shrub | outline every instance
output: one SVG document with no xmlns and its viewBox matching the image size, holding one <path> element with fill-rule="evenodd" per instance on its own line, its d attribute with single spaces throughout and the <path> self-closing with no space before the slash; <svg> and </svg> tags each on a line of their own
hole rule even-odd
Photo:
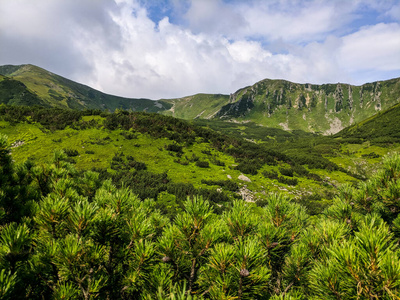
<svg viewBox="0 0 400 300">
<path fill-rule="evenodd" d="M 63 150 L 65 154 L 69 157 L 71 157 L 78 156 L 79 154 L 79 152 L 77 150 L 73 149 L 64 148 Z"/>
<path fill-rule="evenodd" d="M 199 160 L 197 161 L 196 162 L 196 166 L 200 167 L 201 168 L 209 168 L 209 162 L 205 161 L 201 161 Z"/>
<path fill-rule="evenodd" d="M 289 177 L 293 177 L 293 170 L 290 168 L 279 168 L 279 170 L 281 174 Z"/>
<path fill-rule="evenodd" d="M 258 163 L 253 160 L 249 161 L 246 161 L 240 162 L 238 166 L 235 169 L 239 170 L 244 173 L 247 174 L 256 175 L 258 172 L 258 168 L 261 167 L 259 163 Z"/>
<path fill-rule="evenodd" d="M 122 131 L 120 134 L 126 139 L 128 140 L 137 139 L 137 137 L 135 133 L 128 131 Z"/>
<path fill-rule="evenodd" d="M 169 144 L 165 146 L 166 150 L 179 153 L 183 153 L 182 146 L 179 145 L 175 143 L 171 144 Z"/>
<path fill-rule="evenodd" d="M 279 176 L 278 178 L 278 182 L 285 184 L 294 186 L 298 184 L 298 180 L 295 178 L 290 178 L 282 176 Z"/>
<path fill-rule="evenodd" d="M 224 167 L 225 165 L 225 163 L 217 159 L 213 159 L 212 162 L 214 165 L 220 166 Z"/>
<path fill-rule="evenodd" d="M 278 173 L 274 172 L 265 171 L 264 170 L 263 175 L 266 177 L 270 179 L 278 179 Z"/>
</svg>

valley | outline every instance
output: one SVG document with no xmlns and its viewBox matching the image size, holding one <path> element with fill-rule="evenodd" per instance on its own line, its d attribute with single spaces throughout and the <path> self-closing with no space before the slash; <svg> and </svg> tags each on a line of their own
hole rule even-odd
<svg viewBox="0 0 400 300">
<path fill-rule="evenodd" d="M 184 300 L 227 299 L 395 299 L 400 293 L 400 252 L 398 243 L 400 236 L 400 129 L 399 78 L 357 87 L 339 84 L 303 85 L 268 79 L 229 95 L 200 94 L 178 99 L 157 100 L 122 98 L 105 94 L 33 66 L 0 66 L 0 110 L 0 299 L 180 299 Z"/>
<path fill-rule="evenodd" d="M 241 123 L 250 122 L 270 128 L 275 128 L 287 130 L 300 130 L 327 135 L 334 134 L 347 127 L 370 117 L 399 103 L 400 85 L 400 78 L 395 78 L 390 80 L 367 83 L 360 86 L 355 86 L 343 83 L 315 85 L 310 83 L 306 84 L 300 84 L 282 80 L 275 80 L 265 79 L 251 86 L 242 88 L 228 95 L 216 94 L 199 94 L 173 99 L 161 99 L 157 100 L 125 98 L 105 94 L 89 87 L 72 81 L 32 65 L 25 65 L 15 66 L 0 66 L 0 83 L 5 84 L 4 78 L 11 79 L 11 83 L 0 88 L 3 95 L 1 102 L 6 104 L 33 105 L 74 109 L 96 109 L 112 111 L 119 109 L 137 111 L 156 112 L 175 117 L 188 120 L 198 119 L 213 120 L 222 120 Z"/>
</svg>

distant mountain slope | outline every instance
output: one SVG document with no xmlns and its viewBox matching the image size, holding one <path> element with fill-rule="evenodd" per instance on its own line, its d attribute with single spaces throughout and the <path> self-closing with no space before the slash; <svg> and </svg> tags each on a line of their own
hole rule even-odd
<svg viewBox="0 0 400 300">
<path fill-rule="evenodd" d="M 351 138 L 355 138 L 373 141 L 374 142 L 400 142 L 400 124 L 399 120 L 400 116 L 400 103 L 390 108 L 356 124 L 346 128 L 339 132 L 335 137 Z"/>
<path fill-rule="evenodd" d="M 154 101 L 147 99 L 133 99 L 120 97 L 106 94 L 86 86 L 52 73 L 36 66 L 30 65 L 22 65 L 18 66 L 6 65 L 0 67 L 0 74 L 12 79 L 16 82 L 21 82 L 28 89 L 30 93 L 34 94 L 41 99 L 41 103 L 37 103 L 33 100 L 19 101 L 18 104 L 25 105 L 40 104 L 52 107 L 79 109 L 94 109 L 109 110 L 113 111 L 118 108 L 123 109 L 130 109 L 136 111 L 158 112 L 162 110 L 169 109 L 172 105 L 159 101 Z M 18 91 L 17 86 L 2 86 L 1 91 L 3 98 L 9 98 Z"/>
<path fill-rule="evenodd" d="M 220 120 L 236 122 L 250 122 L 271 128 L 277 128 L 287 130 L 298 130 L 328 134 L 334 134 L 347 127 L 370 117 L 400 102 L 400 78 L 375 82 L 357 86 L 342 83 L 317 85 L 292 83 L 284 80 L 275 80 L 265 79 L 251 86 L 240 89 L 231 95 L 211 94 L 200 94 L 174 99 L 164 99 L 156 101 L 145 99 L 132 99 L 108 95 L 86 86 L 67 79 L 32 65 L 25 65 L 17 66 L 8 65 L 0 67 L 0 73 L 13 81 L 7 81 L 0 85 L 0 103 L 45 106 L 76 109 L 97 109 L 113 111 L 118 108 L 127 110 L 155 112 L 184 119 L 203 119 Z"/>
<path fill-rule="evenodd" d="M 173 105 L 169 111 L 162 112 L 165 114 L 170 115 L 178 118 L 187 119 L 210 119 L 214 117 L 217 112 L 221 110 L 223 106 L 229 103 L 229 95 L 215 94 L 198 94 L 181 98 L 173 99 L 168 99 L 162 100 Z"/>
<path fill-rule="evenodd" d="M 10 78 L 5 76 L 0 75 L 0 104 L 17 105 L 27 105 L 32 106 L 34 105 L 47 106 L 45 102 L 41 99 L 34 93 L 33 93 L 21 82 Z"/>
<path fill-rule="evenodd" d="M 355 86 L 341 83 L 317 85 L 307 84 L 299 84 L 281 80 L 263 80 L 252 86 L 241 89 L 231 95 L 229 102 L 216 113 L 215 117 L 225 120 L 250 121 L 266 126 L 294 130 L 301 130 L 315 132 L 321 132 L 325 134 L 335 133 L 348 126 L 367 118 L 400 102 L 400 78 L 390 80 L 368 83 L 361 86 Z"/>
</svg>

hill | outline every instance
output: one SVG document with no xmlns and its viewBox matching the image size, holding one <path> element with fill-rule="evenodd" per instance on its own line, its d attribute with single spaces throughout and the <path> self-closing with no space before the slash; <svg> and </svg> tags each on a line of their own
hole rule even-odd
<svg viewBox="0 0 400 300">
<path fill-rule="evenodd" d="M 326 158 L 318 150 L 314 150 L 310 142 L 294 142 L 295 133 L 258 143 L 245 140 L 236 135 L 219 133 L 204 126 L 199 126 L 186 121 L 158 114 L 120 111 L 113 113 L 88 110 L 84 111 L 0 105 L 0 133 L 6 134 L 13 146 L 12 155 L 17 162 L 23 162 L 28 159 L 40 163 L 50 160 L 55 149 L 65 150 L 79 170 L 98 169 L 104 176 L 130 182 L 134 174 L 139 176 L 140 180 L 132 184 L 134 192 L 145 198 L 158 198 L 161 192 L 166 191 L 181 199 L 200 190 L 206 195 L 215 199 L 233 199 L 237 197 L 252 201 L 261 199 L 268 193 L 282 191 L 291 195 L 301 201 L 312 194 L 316 202 L 331 199 L 336 186 L 345 182 L 356 182 L 360 177 Z M 331 144 L 331 139 L 323 143 Z M 276 132 L 277 136 L 284 132 Z M 169 189 L 167 182 L 171 182 Z"/>
<path fill-rule="evenodd" d="M 0 75 L 0 104 L 17 105 L 26 105 L 31 106 L 35 105 L 44 106 L 44 107 L 48 106 L 42 99 L 32 92 L 21 82 L 5 76 Z"/>
<path fill-rule="evenodd" d="M 170 109 L 162 112 L 163 114 L 171 116 L 188 120 L 197 119 L 212 119 L 223 107 L 229 103 L 229 95 L 215 94 L 198 94 L 190 96 L 174 99 L 163 99 L 163 101 L 172 105 Z"/>
<path fill-rule="evenodd" d="M 243 123 L 248 122 L 272 128 L 277 128 L 287 130 L 301 130 L 307 132 L 321 133 L 326 135 L 334 134 L 347 127 L 370 117 L 379 112 L 383 111 L 400 102 L 400 78 L 384 81 L 379 81 L 358 86 L 341 83 L 316 85 L 310 84 L 300 84 L 282 80 L 275 80 L 265 79 L 251 86 L 240 89 L 230 95 L 214 94 L 199 94 L 173 99 L 163 99 L 155 101 L 148 99 L 133 99 L 114 96 L 103 93 L 84 85 L 72 81 L 32 65 L 14 66 L 0 66 L 0 72 L 8 81 L 1 80 L 0 91 L 3 103 L 9 104 L 30 105 L 76 109 L 97 109 L 113 111 L 118 108 L 127 110 L 138 111 L 156 112 L 188 120 L 199 119 L 220 120 Z"/>
<path fill-rule="evenodd" d="M 359 86 L 354 86 L 342 83 L 317 85 L 307 84 L 299 84 L 281 80 L 263 80 L 252 86 L 239 90 L 230 96 L 229 103 L 225 105 L 216 113 L 215 117 L 224 120 L 251 121 L 261 125 L 289 130 L 301 130 L 311 132 L 320 132 L 324 134 L 330 134 L 335 133 L 346 127 L 363 120 L 400 102 L 400 78 L 385 81 L 369 83 Z"/>
<path fill-rule="evenodd" d="M 360 122 L 349 127 L 344 129 L 334 136 L 336 137 L 347 138 L 352 138 L 357 139 L 368 140 L 374 143 L 387 143 L 400 142 L 400 125 L 399 121 L 400 111 L 400 104 L 397 104 L 392 107 Z"/>
<path fill-rule="evenodd" d="M 121 109 L 139 111 L 158 112 L 170 108 L 172 105 L 159 101 L 154 101 L 147 99 L 139 99 L 125 98 L 106 94 L 91 88 L 85 85 L 80 84 L 33 65 L 22 65 L 18 66 L 6 65 L 0 67 L 0 74 L 8 78 L 13 80 L 14 85 L 0 86 L 0 91 L 4 98 L 13 98 L 15 94 L 21 94 L 20 89 L 17 85 L 22 83 L 35 100 L 28 98 L 24 98 L 16 103 L 20 105 L 29 105 L 36 104 L 51 107 L 78 109 L 97 109 L 114 111 L 116 109 Z M 13 104 L 13 101 L 8 104 Z"/>
<path fill-rule="evenodd" d="M 264 141 L 255 143 L 231 135 L 227 136 L 182 120 L 162 115 L 119 110 L 115 113 L 87 110 L 0 105 L 0 299 L 199 299 L 223 299 L 227 296 L 238 299 L 391 299 L 400 293 L 399 243 L 400 229 L 400 158 L 398 154 L 385 158 L 380 169 L 366 181 L 358 183 L 351 173 L 325 157 L 334 154 L 344 162 L 343 147 L 348 147 L 352 141 L 365 143 L 361 138 L 327 137 L 304 133 L 289 133 L 280 138 L 281 130 L 269 131 L 270 137 Z M 254 123 L 246 133 L 257 135 Z M 319 200 L 317 194 L 325 193 L 326 201 Z M 343 185 L 337 190 L 334 183 Z M 358 127 L 369 126 L 367 122 Z"/>
</svg>

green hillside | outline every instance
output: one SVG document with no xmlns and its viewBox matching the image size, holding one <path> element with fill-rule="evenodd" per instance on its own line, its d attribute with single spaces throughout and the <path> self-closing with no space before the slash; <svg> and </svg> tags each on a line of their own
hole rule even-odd
<svg viewBox="0 0 400 300">
<path fill-rule="evenodd" d="M 163 102 L 146 99 L 134 99 L 126 98 L 105 94 L 89 87 L 75 82 L 35 66 L 31 65 L 27 65 L 15 66 L 8 65 L 4 66 L 0 66 L 0 74 L 8 77 L 14 80 L 14 82 L 21 82 L 29 91 L 29 93 L 34 94 L 41 100 L 41 104 L 50 107 L 77 109 L 97 109 L 114 111 L 116 108 L 121 109 L 137 111 L 157 112 L 163 110 L 168 109 L 172 106 Z M 16 86 L 0 86 L 3 95 L 10 97 L 19 91 Z M 31 105 L 32 100 L 24 100 L 17 103 L 21 105 Z"/>
<path fill-rule="evenodd" d="M 343 130 L 336 135 L 337 137 L 350 138 L 354 138 L 371 141 L 375 143 L 385 143 L 400 142 L 400 125 L 399 121 L 400 113 L 400 103 L 390 108 L 362 121 Z"/>
<path fill-rule="evenodd" d="M 301 132 L 286 133 L 280 130 L 266 130 L 266 138 L 255 142 L 242 139 L 233 134 L 226 135 L 207 128 L 213 126 L 223 130 L 223 123 L 204 122 L 201 126 L 164 115 L 120 110 L 114 113 L 95 110 L 78 110 L 8 105 L 0 104 L 0 299 L 180 299 L 184 300 L 257 299 L 273 300 L 286 299 L 395 299 L 400 293 L 400 203 L 400 158 L 399 153 L 383 158 L 379 155 L 365 155 L 366 161 L 379 160 L 380 165 L 362 181 L 356 179 L 360 177 L 331 160 L 336 157 L 342 164 L 351 161 L 361 151 L 370 151 L 369 141 L 358 137 L 327 137 Z M 263 127 L 252 124 L 243 129 L 246 135 L 259 136 Z M 398 144 L 385 142 L 384 147 L 399 148 Z M 239 128 L 226 126 L 230 132 Z M 358 128 L 370 125 L 368 120 Z"/>
<path fill-rule="evenodd" d="M 174 184 L 181 184 L 184 191 L 191 194 L 201 188 L 203 193 L 229 199 L 242 198 L 252 201 L 261 200 L 268 193 L 282 191 L 294 197 L 299 201 L 312 194 L 316 202 L 329 200 L 334 193 L 336 186 L 346 182 L 357 182 L 358 176 L 324 157 L 324 153 L 313 149 L 310 142 L 300 143 L 290 143 L 286 137 L 256 143 L 242 139 L 235 135 L 218 133 L 204 126 L 199 126 L 171 117 L 156 114 L 119 112 L 111 114 L 98 111 L 71 111 L 67 110 L 8 106 L 2 105 L 0 109 L 0 133 L 6 134 L 13 145 L 12 156 L 18 163 L 30 159 L 38 163 L 48 161 L 52 156 L 55 149 L 64 150 L 71 154 L 71 159 L 79 170 L 99 169 L 105 176 L 129 179 L 132 173 L 144 171 L 135 167 L 145 168 L 144 181 L 154 176 L 155 186 L 140 182 L 141 188 L 133 189 L 136 193 L 152 198 L 157 198 L 160 192 L 168 190 L 167 185 L 157 186 L 165 180 Z M 231 184 L 238 187 L 232 191 L 218 194 L 217 190 Z M 178 193 L 171 187 L 169 191 L 177 197 Z"/>
<path fill-rule="evenodd" d="M 108 95 L 84 85 L 79 84 L 35 66 L 29 65 L 13 66 L 0 66 L 0 74 L 14 81 L 3 82 L 0 86 L 1 101 L 6 104 L 37 105 L 52 107 L 76 109 L 96 109 L 114 111 L 118 108 L 126 110 L 156 112 L 188 120 L 198 119 L 213 120 L 219 120 L 243 123 L 250 122 L 270 128 L 274 128 L 286 130 L 301 130 L 305 132 L 320 133 L 327 135 L 334 134 L 347 127 L 370 117 L 400 102 L 400 78 L 384 81 L 379 81 L 358 86 L 341 83 L 316 85 L 310 84 L 299 84 L 281 80 L 263 80 L 251 86 L 240 89 L 231 95 L 211 94 L 200 94 L 174 99 L 164 99 L 156 101 L 145 99 L 132 99 Z"/>
<path fill-rule="evenodd" d="M 229 95 L 213 94 L 196 94 L 196 95 L 175 99 L 168 99 L 162 100 L 172 105 L 172 107 L 167 111 L 162 112 L 163 114 L 170 115 L 175 117 L 189 120 L 196 119 L 209 119 L 213 118 L 216 113 L 225 105 L 229 103 Z"/>
<path fill-rule="evenodd" d="M 311 132 L 320 132 L 324 134 L 336 133 L 344 128 L 369 117 L 400 102 L 400 78 L 385 81 L 369 83 L 359 86 L 354 86 L 342 83 L 317 85 L 307 84 L 298 84 L 282 80 L 263 80 L 250 87 L 244 88 L 231 95 L 230 103 L 224 106 L 217 112 L 216 117 L 226 120 L 249 121 L 269 127 L 281 128 L 287 130 L 301 130 Z"/>
<path fill-rule="evenodd" d="M 48 106 L 42 99 L 32 92 L 21 82 L 5 76 L 0 75 L 0 104 L 17 105 L 26 105 L 31 106 L 35 105 L 44 106 Z"/>
</svg>

